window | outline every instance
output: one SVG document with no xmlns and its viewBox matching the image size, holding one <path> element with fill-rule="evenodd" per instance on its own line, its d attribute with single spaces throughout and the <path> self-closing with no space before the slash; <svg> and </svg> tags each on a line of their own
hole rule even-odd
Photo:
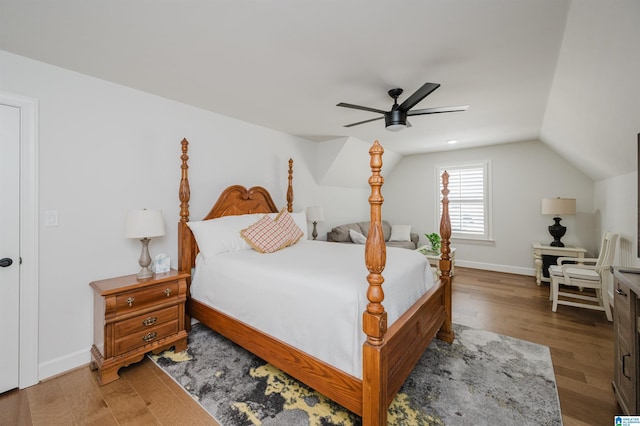
<svg viewBox="0 0 640 426">
<path fill-rule="evenodd" d="M 438 177 L 438 192 L 439 196 L 438 223 L 439 223 L 442 211 L 442 182 L 441 175 L 446 170 L 449 175 L 449 209 L 452 231 L 452 237 L 475 239 L 491 239 L 490 228 L 489 175 L 489 162 L 481 163 L 465 164 L 442 166 L 437 167 Z"/>
</svg>

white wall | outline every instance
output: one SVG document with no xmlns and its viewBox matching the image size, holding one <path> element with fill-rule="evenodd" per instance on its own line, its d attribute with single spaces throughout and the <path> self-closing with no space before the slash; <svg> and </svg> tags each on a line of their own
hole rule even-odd
<svg viewBox="0 0 640 426">
<path fill-rule="evenodd" d="M 638 180 L 637 172 L 633 172 L 597 182 L 595 186 L 594 209 L 596 215 L 599 219 L 598 236 L 607 230 L 620 234 L 619 241 L 614 262 L 615 265 L 627 267 L 640 267 L 640 261 L 637 256 L 638 218 L 637 184 Z"/>
<path fill-rule="evenodd" d="M 542 198 L 559 196 L 577 198 L 577 215 L 564 217 L 562 222 L 568 229 L 562 240 L 566 245 L 580 245 L 592 251 L 598 246 L 593 230 L 593 197 L 594 183 L 586 176 L 557 155 L 541 142 L 533 141 L 492 146 L 484 148 L 466 149 L 404 157 L 391 174 L 385 177 L 383 215 L 393 224 L 411 224 L 413 232 L 421 234 L 421 243 L 427 242 L 423 234 L 438 231 L 436 204 L 439 196 L 436 181 L 436 167 L 441 164 L 462 163 L 476 161 L 490 161 L 491 175 L 493 242 L 475 242 L 467 240 L 451 240 L 456 247 L 456 264 L 476 268 L 532 275 L 534 271 L 531 243 L 536 241 L 549 242 L 553 239 L 546 228 L 553 223 L 552 218 L 540 214 Z"/>
<path fill-rule="evenodd" d="M 637 184 L 638 180 L 637 171 L 601 181 L 595 183 L 594 210 L 597 221 L 596 235 L 601 235 L 605 231 L 612 231 L 620 234 L 616 249 L 614 265 L 626 267 L 640 267 L 640 261 L 637 256 L 638 218 Z M 608 282 L 610 300 L 613 301 L 613 279 Z"/>
<path fill-rule="evenodd" d="M 191 213 L 195 220 L 205 215 L 220 191 L 230 184 L 261 185 L 269 189 L 278 205 L 285 206 L 288 158 L 294 158 L 294 207 L 296 211 L 313 204 L 322 204 L 329 220 L 319 228 L 321 235 L 331 225 L 355 214 L 366 214 L 368 192 L 362 189 L 317 187 L 311 172 L 317 153 L 317 145 L 313 142 L 250 124 L 18 56 L 0 50 L 0 91 L 39 99 L 39 202 L 40 206 L 39 327 L 39 374 L 42 379 L 88 362 L 93 330 L 93 304 L 89 281 L 138 272 L 140 242 L 123 237 L 124 216 L 128 210 L 138 208 L 163 209 L 168 235 L 151 240 L 150 254 L 167 253 L 175 267 L 177 254 L 178 188 L 180 176 L 180 141 L 186 137 L 190 142 Z M 59 227 L 43 227 L 43 210 L 58 210 Z"/>
<path fill-rule="evenodd" d="M 589 0 L 571 1 L 563 42 L 539 137 L 597 181 L 637 170 L 635 151 L 635 136 L 640 130 L 638 119 L 640 112 L 640 57 L 638 53 L 640 2 L 636 0 L 617 0 L 611 1 Z"/>
</svg>

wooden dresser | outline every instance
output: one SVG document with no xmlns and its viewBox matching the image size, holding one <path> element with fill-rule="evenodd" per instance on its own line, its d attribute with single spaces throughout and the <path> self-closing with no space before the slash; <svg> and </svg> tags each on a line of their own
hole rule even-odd
<svg viewBox="0 0 640 426">
<path fill-rule="evenodd" d="M 157 353 L 174 346 L 176 353 L 187 349 L 187 333 L 185 329 L 185 306 L 188 274 L 183 274 L 171 269 L 170 272 L 155 275 L 150 279 L 138 281 L 135 274 L 89 283 L 94 291 L 94 343 L 91 350 L 92 359 L 91 368 L 99 371 L 98 377 L 101 384 L 106 384 L 118 379 L 118 369 L 141 360 L 147 352 Z"/>
<path fill-rule="evenodd" d="M 640 317 L 640 274 L 632 273 L 626 273 L 616 269 L 614 273 L 614 338 L 615 342 L 614 377 L 613 385 L 618 403 L 626 415 L 637 415 L 640 407 L 640 392 L 639 388 L 640 382 L 638 375 L 640 371 L 639 367 Z"/>
</svg>

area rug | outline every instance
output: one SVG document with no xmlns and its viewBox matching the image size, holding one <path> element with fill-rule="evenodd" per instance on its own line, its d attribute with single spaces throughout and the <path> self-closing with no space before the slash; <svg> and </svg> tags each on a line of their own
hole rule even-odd
<svg viewBox="0 0 640 426">
<path fill-rule="evenodd" d="M 434 339 L 392 403 L 388 417 L 390 425 L 561 425 L 562 423 L 553 368 L 548 347 L 490 332 L 454 325 L 456 338 L 452 346 Z M 187 351 L 180 353 L 168 351 L 150 357 L 223 426 L 265 425 L 282 426 L 314 425 L 333 426 L 361 425 L 361 418 L 292 378 L 201 324 L 196 324 L 189 335 Z"/>
</svg>

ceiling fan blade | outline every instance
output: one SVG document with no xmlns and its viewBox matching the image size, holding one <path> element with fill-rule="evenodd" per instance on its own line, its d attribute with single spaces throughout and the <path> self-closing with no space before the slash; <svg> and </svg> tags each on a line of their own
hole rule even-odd
<svg viewBox="0 0 640 426">
<path fill-rule="evenodd" d="M 383 117 L 379 117 L 375 118 L 358 122 L 342 126 L 345 127 L 351 127 L 370 122 L 382 119 Z"/>
<path fill-rule="evenodd" d="M 415 92 L 401 104 L 398 109 L 408 112 L 412 108 L 427 96 L 439 87 L 440 87 L 440 84 L 434 83 L 426 83 Z"/>
<path fill-rule="evenodd" d="M 453 112 L 466 111 L 469 107 L 469 105 L 465 105 L 463 106 L 439 107 L 416 110 L 407 112 L 407 116 L 423 115 L 428 114 L 444 113 L 449 112 Z"/>
<path fill-rule="evenodd" d="M 336 105 L 337 106 L 355 109 L 362 110 L 379 113 L 384 114 L 388 111 L 385 111 L 373 108 L 362 106 L 352 104 L 344 103 L 341 102 Z"/>
</svg>

